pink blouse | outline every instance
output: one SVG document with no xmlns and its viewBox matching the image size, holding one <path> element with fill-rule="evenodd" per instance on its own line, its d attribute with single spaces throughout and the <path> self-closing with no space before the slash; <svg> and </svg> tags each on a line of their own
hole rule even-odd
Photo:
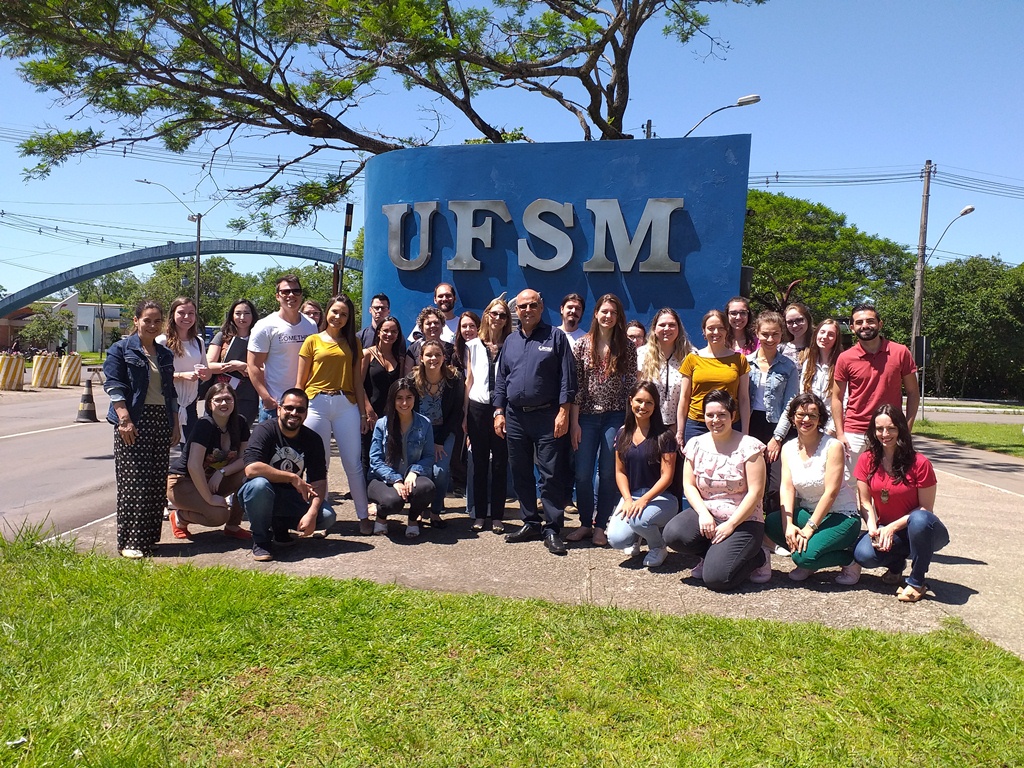
<svg viewBox="0 0 1024 768">
<path fill-rule="evenodd" d="M 684 448 L 684 455 L 692 463 L 695 484 L 708 510 L 718 522 L 725 522 L 733 515 L 747 493 L 746 462 L 752 457 L 762 452 L 765 448 L 764 444 L 752 437 L 744 435 L 735 451 L 730 454 L 720 454 L 710 433 L 691 438 Z M 764 521 L 762 500 L 758 499 L 749 520 Z"/>
</svg>

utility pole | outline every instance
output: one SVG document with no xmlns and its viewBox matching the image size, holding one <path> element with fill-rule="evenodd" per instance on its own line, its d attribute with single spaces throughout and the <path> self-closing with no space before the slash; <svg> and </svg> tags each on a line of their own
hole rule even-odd
<svg viewBox="0 0 1024 768">
<path fill-rule="evenodd" d="M 911 335 L 912 348 L 916 349 L 922 330 L 922 319 L 923 287 L 927 245 L 927 228 L 929 207 L 930 181 L 935 169 L 931 160 L 927 160 L 923 172 L 923 189 L 918 251 L 915 269 L 914 298 Z"/>
<path fill-rule="evenodd" d="M 651 139 L 653 134 L 652 127 L 652 120 L 648 119 L 646 123 L 645 128 L 645 139 Z"/>
</svg>

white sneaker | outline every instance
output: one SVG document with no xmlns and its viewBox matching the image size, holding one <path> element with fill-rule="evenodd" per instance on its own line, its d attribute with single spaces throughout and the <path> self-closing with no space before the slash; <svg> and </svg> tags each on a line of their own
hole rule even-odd
<svg viewBox="0 0 1024 768">
<path fill-rule="evenodd" d="M 657 548 L 651 548 L 647 556 L 644 558 L 643 565 L 649 568 L 654 568 L 663 564 L 667 557 L 667 549 L 663 547 L 659 547 Z"/>
<path fill-rule="evenodd" d="M 790 557 L 791 553 L 789 549 L 781 545 L 775 546 L 774 554 L 781 557 Z"/>
<path fill-rule="evenodd" d="M 144 557 L 144 553 L 140 550 L 134 549 L 123 549 L 121 552 L 122 557 L 129 559 L 141 559 Z"/>
<path fill-rule="evenodd" d="M 379 520 L 374 522 L 373 531 L 373 535 L 385 535 L 388 530 L 387 524 Z"/>
<path fill-rule="evenodd" d="M 761 584 L 769 582 L 772 576 L 771 562 L 770 557 L 772 552 L 766 547 L 762 547 L 762 551 L 765 557 L 765 561 L 763 565 L 755 569 L 751 574 L 749 579 L 752 583 Z"/>
<path fill-rule="evenodd" d="M 630 558 L 635 557 L 640 555 L 642 550 L 641 549 L 640 541 L 639 540 L 630 546 L 622 550 L 625 556 Z"/>
<path fill-rule="evenodd" d="M 702 558 L 695 567 L 691 569 L 691 577 L 695 579 L 702 580 L 703 576 L 704 561 Z"/>
<path fill-rule="evenodd" d="M 407 525 L 405 532 L 405 537 L 410 539 L 419 537 L 420 533 L 419 525 Z"/>
<path fill-rule="evenodd" d="M 860 578 L 862 568 L 859 563 L 854 562 L 846 566 L 843 566 L 840 573 L 835 579 L 835 583 L 840 585 L 849 586 L 857 584 Z"/>
</svg>

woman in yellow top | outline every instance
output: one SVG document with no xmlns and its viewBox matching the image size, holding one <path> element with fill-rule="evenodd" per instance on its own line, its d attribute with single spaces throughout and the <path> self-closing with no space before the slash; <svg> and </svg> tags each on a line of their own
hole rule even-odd
<svg viewBox="0 0 1024 768">
<path fill-rule="evenodd" d="M 296 386 L 304 390 L 310 399 L 305 424 L 321 436 L 328 461 L 330 456 L 330 438 L 333 431 L 360 525 L 360 532 L 369 535 L 373 529 L 368 517 L 368 501 L 360 453 L 361 441 L 355 437 L 368 429 L 368 409 L 360 370 L 362 350 L 356 336 L 353 304 L 347 296 L 339 295 L 328 301 L 325 329 L 306 338 L 300 350 Z"/>
<path fill-rule="evenodd" d="M 713 309 L 706 313 L 702 322 L 702 331 L 709 345 L 687 355 L 679 369 L 683 377 L 676 420 L 677 440 L 680 446 L 684 446 L 691 438 L 707 433 L 708 429 L 703 419 L 703 404 L 705 395 L 716 389 L 726 390 L 739 404 L 740 433 L 748 435 L 750 416 L 749 378 L 749 364 L 744 354 L 733 349 L 730 343 L 727 318 L 721 310 Z"/>
</svg>

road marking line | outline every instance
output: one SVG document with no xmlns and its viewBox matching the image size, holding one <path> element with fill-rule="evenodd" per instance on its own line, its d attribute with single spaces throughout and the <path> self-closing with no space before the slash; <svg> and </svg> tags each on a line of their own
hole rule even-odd
<svg viewBox="0 0 1024 768">
<path fill-rule="evenodd" d="M 63 426 L 44 429 L 9 435 L 0 436 L 0 440 L 10 439 L 17 437 L 27 436 L 44 433 L 78 427 L 86 422 L 82 422 L 80 423 L 75 423 Z"/>
<path fill-rule="evenodd" d="M 1022 494 L 1003 488 L 980 481 L 970 477 L 966 477 L 942 468 L 937 467 L 933 461 L 933 466 L 937 471 L 952 475 L 953 477 L 975 483 L 984 487 L 1022 498 L 1024 498 L 1024 494 Z"/>
<path fill-rule="evenodd" d="M 111 513 L 106 516 L 90 522 L 65 532 L 57 534 L 46 539 L 41 543 L 49 543 L 67 535 L 76 533 L 95 524 L 107 521 L 112 518 L 116 517 L 116 513 Z"/>
</svg>

